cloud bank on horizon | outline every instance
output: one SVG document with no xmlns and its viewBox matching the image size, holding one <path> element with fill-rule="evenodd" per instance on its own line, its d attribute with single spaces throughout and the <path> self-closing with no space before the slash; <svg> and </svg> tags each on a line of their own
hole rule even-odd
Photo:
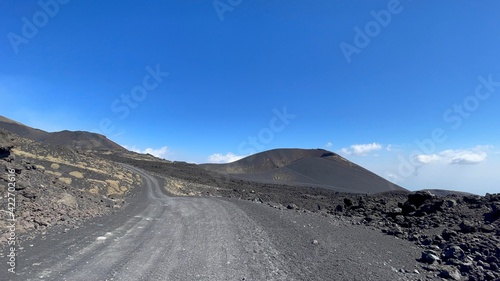
<svg viewBox="0 0 500 281">
<path fill-rule="evenodd" d="M 493 147 L 491 146 L 476 146 L 475 148 L 469 149 L 452 150 L 452 149 L 445 150 L 438 153 L 428 155 L 422 154 L 415 156 L 417 161 L 423 164 L 432 164 L 433 162 L 442 161 L 449 164 L 467 165 L 472 164 L 477 164 L 482 162 L 486 160 L 487 154 Z"/>
<path fill-rule="evenodd" d="M 150 148 L 140 149 L 134 146 L 130 146 L 124 145 L 123 147 L 131 151 L 143 154 L 149 154 L 159 158 L 169 160 L 169 159 L 172 155 L 172 153 L 167 146 L 164 146 L 156 149 L 154 148 Z"/>
<path fill-rule="evenodd" d="M 208 157 L 208 163 L 218 163 L 220 164 L 225 163 L 229 163 L 237 161 L 249 155 L 244 156 L 236 155 L 230 152 L 225 154 L 215 153 L 209 156 Z"/>
<path fill-rule="evenodd" d="M 361 144 L 356 144 L 352 145 L 347 148 L 343 148 L 341 149 L 341 153 L 347 155 L 365 155 L 371 152 L 376 151 L 382 149 L 382 146 L 378 143 L 373 142 L 375 143 Z"/>
</svg>

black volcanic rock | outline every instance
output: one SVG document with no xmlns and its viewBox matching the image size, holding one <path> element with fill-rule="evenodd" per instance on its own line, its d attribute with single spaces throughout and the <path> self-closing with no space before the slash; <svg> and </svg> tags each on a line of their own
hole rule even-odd
<svg viewBox="0 0 500 281">
<path fill-rule="evenodd" d="M 485 215 L 487 220 L 492 222 L 498 220 L 500 217 L 500 202 L 495 202 L 491 204 L 491 212 Z"/>
<path fill-rule="evenodd" d="M 6 157 L 10 156 L 13 145 L 9 138 L 8 133 L 3 131 L 4 130 L 0 130 L 0 159 L 6 158 Z"/>
<path fill-rule="evenodd" d="M 432 250 L 426 250 L 422 252 L 421 258 L 421 262 L 427 263 L 431 264 L 440 260 L 439 256 L 437 252 Z"/>
<path fill-rule="evenodd" d="M 1 146 L 0 149 L 0 159 L 2 159 L 10 156 L 11 152 L 10 151 L 11 148 L 3 146 Z"/>
<path fill-rule="evenodd" d="M 415 206 L 417 208 L 419 208 L 422 204 L 428 200 L 432 199 L 433 197 L 432 193 L 431 193 L 428 191 L 419 191 L 417 192 L 409 195 L 408 198 L 408 203 Z"/>
<path fill-rule="evenodd" d="M 465 233 L 473 233 L 477 231 L 477 229 L 475 225 L 471 221 L 465 220 L 461 222 L 459 226 L 462 232 Z"/>
<path fill-rule="evenodd" d="M 452 245 L 447 245 L 443 252 L 444 259 L 452 259 L 464 260 L 465 258 L 465 253 L 459 246 L 451 244 Z"/>
</svg>

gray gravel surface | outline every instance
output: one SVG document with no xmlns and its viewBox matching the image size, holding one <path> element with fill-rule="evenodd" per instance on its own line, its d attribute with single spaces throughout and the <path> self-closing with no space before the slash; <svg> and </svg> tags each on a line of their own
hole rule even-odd
<svg viewBox="0 0 500 281">
<path fill-rule="evenodd" d="M 16 275 L 7 273 L 6 261 L 0 264 L 1 280 L 210 280 L 412 280 L 425 279 L 423 275 L 414 273 L 420 251 L 413 243 L 401 240 L 361 226 L 351 225 L 341 220 L 310 213 L 275 209 L 263 204 L 231 199 L 191 197 L 170 197 L 165 194 L 154 178 L 141 170 L 128 166 L 146 178 L 144 187 L 121 213 L 92 220 L 83 227 L 72 229 L 64 233 L 55 229 L 40 237 L 23 243 L 17 258 Z"/>
</svg>

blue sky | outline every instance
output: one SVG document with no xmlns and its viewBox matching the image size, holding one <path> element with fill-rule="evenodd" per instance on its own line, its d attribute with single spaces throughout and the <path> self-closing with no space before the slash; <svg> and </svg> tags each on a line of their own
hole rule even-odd
<svg viewBox="0 0 500 281">
<path fill-rule="evenodd" d="M 246 0 L 194 1 L 92 1 L 42 0 L 38 1 L 3 1 L 0 5 L 0 82 L 1 114 L 31 126 L 50 131 L 68 129 L 98 132 L 131 149 L 153 153 L 169 159 L 200 163 L 230 161 L 255 152 L 282 147 L 323 148 L 331 150 L 409 189 L 442 188 L 480 193 L 500 191 L 500 143 L 499 139 L 500 117 L 500 22 L 498 1 L 473 2 L 427 1 L 250 1 Z"/>
</svg>

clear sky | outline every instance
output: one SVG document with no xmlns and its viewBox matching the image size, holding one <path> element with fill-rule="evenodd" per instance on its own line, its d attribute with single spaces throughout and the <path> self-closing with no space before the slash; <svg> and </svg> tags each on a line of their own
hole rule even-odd
<svg viewBox="0 0 500 281">
<path fill-rule="evenodd" d="M 95 1 L 42 0 L 38 1 L 3 1 L 0 5 L 0 96 L 2 103 L 0 114 L 28 125 L 50 131 L 69 129 L 97 132 L 133 150 L 146 151 L 169 159 L 200 163 L 230 161 L 255 152 L 276 148 L 288 147 L 329 149 L 409 189 L 438 188 L 461 190 L 481 194 L 500 191 L 500 1 L 352 1 L 267 1 L 231 0 Z"/>
</svg>

